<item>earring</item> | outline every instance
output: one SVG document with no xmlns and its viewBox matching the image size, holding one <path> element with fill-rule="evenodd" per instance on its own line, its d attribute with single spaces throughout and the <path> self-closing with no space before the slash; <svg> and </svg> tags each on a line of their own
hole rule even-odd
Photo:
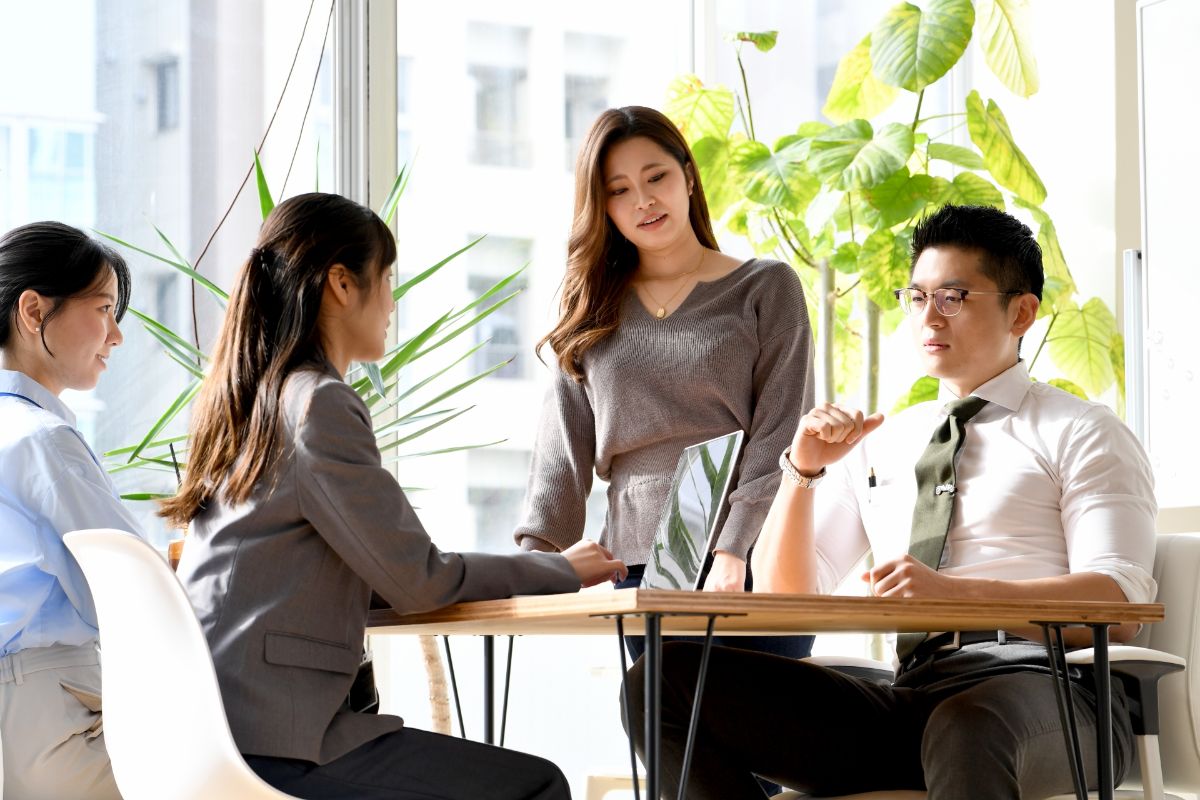
<svg viewBox="0 0 1200 800">
<path fill-rule="evenodd" d="M 35 333 L 39 333 L 41 332 L 41 328 L 40 326 L 36 326 L 34 330 Z"/>
</svg>

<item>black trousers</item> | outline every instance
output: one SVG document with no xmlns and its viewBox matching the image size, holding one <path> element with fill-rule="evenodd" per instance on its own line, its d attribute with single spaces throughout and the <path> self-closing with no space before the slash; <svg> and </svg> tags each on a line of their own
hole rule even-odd
<svg viewBox="0 0 1200 800">
<path fill-rule="evenodd" d="M 1033 800 L 1072 791 L 1070 766 L 1044 649 L 1033 643 L 992 644 L 978 643 L 931 659 L 903 673 L 896 682 L 864 680 L 813 664 L 759 653 L 713 647 L 688 785 L 688 799 L 766 798 L 755 774 L 815 796 L 906 789 L 928 789 L 930 800 Z M 663 647 L 662 748 L 662 798 L 676 798 L 701 649 L 691 643 L 670 643 Z M 1096 784 L 1094 692 L 1086 680 L 1075 680 L 1072 688 L 1089 786 Z M 1127 772 L 1134 746 L 1125 696 L 1118 681 L 1113 684 L 1114 769 L 1119 779 Z M 643 660 L 630 671 L 631 726 L 636 745 L 644 755 Z"/>
<path fill-rule="evenodd" d="M 568 783 L 559 768 L 545 759 L 480 743 L 406 727 L 371 741 L 326 765 L 318 765 L 305 761 L 249 755 L 243 756 L 251 768 L 267 783 L 284 793 L 307 800 L 571 800 Z"/>
</svg>

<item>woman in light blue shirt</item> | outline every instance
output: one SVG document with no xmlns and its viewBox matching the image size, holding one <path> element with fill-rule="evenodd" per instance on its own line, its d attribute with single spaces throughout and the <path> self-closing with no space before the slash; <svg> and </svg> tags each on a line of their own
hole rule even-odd
<svg viewBox="0 0 1200 800">
<path fill-rule="evenodd" d="M 111 353 L 124 339 L 117 326 L 129 302 L 130 276 L 122 257 L 75 228 L 50 221 L 21 226 L 0 237 L 0 741 L 3 747 L 5 800 L 119 799 L 103 741 L 100 713 L 100 676 L 95 609 L 82 572 L 63 544 L 62 535 L 77 528 L 110 527 L 137 532 L 137 524 L 123 505 L 95 454 L 75 428 L 75 416 L 58 397 L 66 389 L 94 389 Z"/>
</svg>

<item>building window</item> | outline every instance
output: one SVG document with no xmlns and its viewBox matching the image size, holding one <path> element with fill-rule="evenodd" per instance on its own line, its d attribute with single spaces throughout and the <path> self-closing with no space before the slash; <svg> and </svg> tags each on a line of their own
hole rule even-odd
<svg viewBox="0 0 1200 800">
<path fill-rule="evenodd" d="M 507 553 L 514 551 L 513 533 L 522 516 L 525 492 L 531 456 L 528 451 L 500 449 L 496 446 L 468 451 L 468 476 L 467 499 L 475 519 L 475 542 L 472 549 L 484 552 Z"/>
<path fill-rule="evenodd" d="M 90 226 L 94 221 L 93 135 L 81 131 L 47 127 L 31 127 L 28 133 L 28 219 L 59 219 L 77 225 Z"/>
<path fill-rule="evenodd" d="M 413 100 L 412 96 L 413 76 L 413 57 L 403 55 L 398 57 L 397 64 L 397 163 L 401 166 L 410 164 L 413 153 Z"/>
<path fill-rule="evenodd" d="M 12 181 L 11 175 L 12 169 L 10 150 L 10 129 L 6 126 L 0 124 L 0 231 L 13 227 L 12 219 L 13 215 L 10 198 Z"/>
<path fill-rule="evenodd" d="M 578 150 L 586 133 L 599 114 L 610 106 L 614 65 L 620 63 L 622 41 L 612 37 L 589 34 L 567 33 L 564 38 L 564 94 L 566 165 L 568 170 L 573 170 Z"/>
<path fill-rule="evenodd" d="M 527 168 L 532 165 L 532 147 L 528 129 L 529 113 L 528 29 L 472 22 L 468 27 L 468 51 L 473 59 L 466 67 L 473 86 L 474 106 L 474 133 L 471 146 L 470 161 L 482 165 Z"/>
<path fill-rule="evenodd" d="M 154 63 L 156 110 L 156 130 L 160 133 L 172 131 L 178 128 L 180 123 L 180 80 L 178 58 L 170 57 Z"/>
<path fill-rule="evenodd" d="M 492 377 L 512 379 L 524 378 L 526 374 L 525 366 L 532 344 L 524 320 L 526 316 L 526 297 L 524 291 L 528 286 L 525 272 L 487 304 L 518 290 L 522 292 L 480 322 L 474 329 L 476 343 L 485 343 L 473 356 L 473 370 L 479 373 L 509 359 L 513 360 L 496 372 Z M 526 239 L 489 235 L 463 255 L 467 262 L 468 290 L 473 298 L 480 297 L 500 280 L 518 270 L 530 261 L 532 242 Z"/>
</svg>

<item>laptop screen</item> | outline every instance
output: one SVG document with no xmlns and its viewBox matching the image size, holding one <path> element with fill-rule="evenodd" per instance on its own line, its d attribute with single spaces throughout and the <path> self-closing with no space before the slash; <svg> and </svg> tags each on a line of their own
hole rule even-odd
<svg viewBox="0 0 1200 800">
<path fill-rule="evenodd" d="M 717 522 L 721 515 L 743 436 L 740 430 L 686 448 L 680 456 L 666 506 L 663 511 L 640 585 L 647 589 L 697 590 L 700 586 L 707 557 L 715 544 Z"/>
</svg>

